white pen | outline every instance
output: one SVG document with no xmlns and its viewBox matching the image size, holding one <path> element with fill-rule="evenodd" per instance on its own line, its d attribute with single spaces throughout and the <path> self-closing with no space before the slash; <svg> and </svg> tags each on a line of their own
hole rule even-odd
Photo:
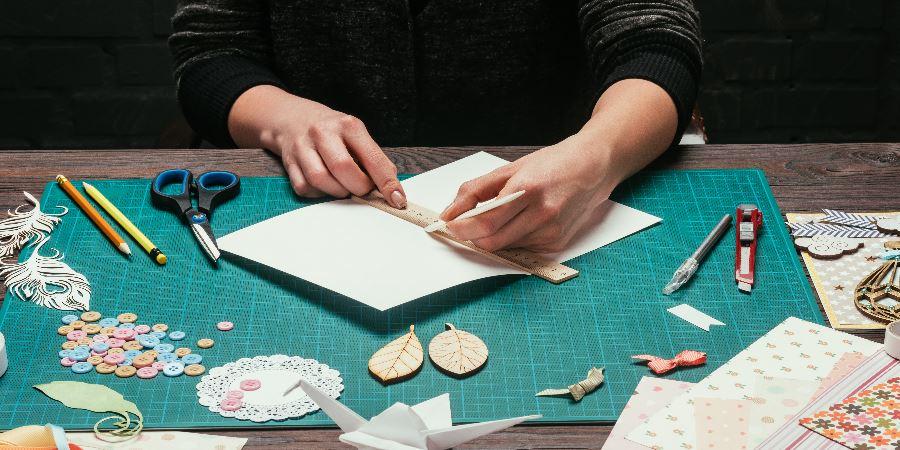
<svg viewBox="0 0 900 450">
<path fill-rule="evenodd" d="M 454 219 L 452 220 L 459 220 L 473 217 L 509 203 L 515 200 L 527 192 L 523 190 L 505 196 L 492 199 L 482 203 L 469 211 L 463 213 Z M 439 220 L 425 227 L 424 230 L 429 233 L 436 231 L 442 228 L 446 225 L 446 222 Z"/>
</svg>

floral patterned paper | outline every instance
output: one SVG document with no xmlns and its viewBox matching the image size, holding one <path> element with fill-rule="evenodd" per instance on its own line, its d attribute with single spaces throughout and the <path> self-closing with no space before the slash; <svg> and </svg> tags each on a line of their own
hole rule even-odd
<svg viewBox="0 0 900 450">
<path fill-rule="evenodd" d="M 876 384 L 828 408 L 800 420 L 801 425 L 854 450 L 900 450 L 900 377 L 894 377 L 883 383 Z"/>
</svg>

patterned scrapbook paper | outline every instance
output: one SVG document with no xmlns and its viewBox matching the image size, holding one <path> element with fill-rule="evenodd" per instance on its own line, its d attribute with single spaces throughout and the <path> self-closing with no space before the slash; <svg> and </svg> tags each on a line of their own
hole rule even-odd
<svg viewBox="0 0 900 450">
<path fill-rule="evenodd" d="M 715 398 L 696 398 L 694 402 L 697 440 L 700 449 L 743 450 L 748 449 L 749 425 L 749 410 L 752 403 L 747 400 L 730 400 Z"/>
<path fill-rule="evenodd" d="M 635 427 L 664 407 L 673 399 L 695 384 L 688 382 L 645 376 L 640 381 L 604 444 L 603 448 L 613 450 L 646 450 L 646 447 L 625 439 L 625 435 Z"/>
<path fill-rule="evenodd" d="M 694 400 L 699 397 L 738 400 L 753 398 L 756 378 L 760 376 L 791 378 L 804 381 L 817 387 L 833 368 L 844 353 L 856 351 L 869 356 L 880 348 L 879 344 L 825 327 L 792 317 L 785 320 L 696 385 L 628 434 L 628 439 L 649 447 L 660 449 L 698 448 L 695 419 Z M 804 406 L 800 404 L 790 412 L 794 413 Z"/>
<path fill-rule="evenodd" d="M 875 384 L 826 409 L 817 412 L 800 420 L 800 424 L 826 437 L 855 450 L 895 450 L 900 448 L 900 377 L 893 377 L 884 382 Z"/>
<path fill-rule="evenodd" d="M 864 361 L 866 356 L 860 353 L 854 352 L 850 352 L 843 355 L 830 373 L 823 380 L 816 391 L 811 397 L 816 398 L 820 395 L 827 389 L 842 379 L 850 373 Z"/>
<path fill-rule="evenodd" d="M 756 446 L 772 433 L 777 430 L 779 426 L 791 419 L 798 409 L 810 401 L 818 385 L 808 381 L 781 377 L 757 376 L 749 411 L 749 428 L 748 449 Z"/>
</svg>

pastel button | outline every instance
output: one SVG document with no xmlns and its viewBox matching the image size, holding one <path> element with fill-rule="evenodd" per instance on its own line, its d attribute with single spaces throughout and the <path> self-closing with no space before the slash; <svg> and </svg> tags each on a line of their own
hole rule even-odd
<svg viewBox="0 0 900 450">
<path fill-rule="evenodd" d="M 168 337 L 169 339 L 175 341 L 183 340 L 186 336 L 186 334 L 182 331 L 174 331 L 170 333 L 169 332 Z"/>
<path fill-rule="evenodd" d="M 169 353 L 173 352 L 175 348 L 174 345 L 166 343 L 160 343 L 154 347 L 155 350 L 160 353 Z"/>
<path fill-rule="evenodd" d="M 111 318 L 105 318 L 101 319 L 98 323 L 100 326 L 105 328 L 108 327 L 114 327 L 118 325 L 119 325 L 119 321 L 115 318 L 109 317 Z"/>
<path fill-rule="evenodd" d="M 159 370 L 152 367 L 146 366 L 148 367 L 143 367 L 138 369 L 136 373 L 139 378 L 146 379 L 154 378 L 159 372 Z"/>
<path fill-rule="evenodd" d="M 221 331 L 228 331 L 233 329 L 234 328 L 234 324 L 232 322 L 228 321 L 222 321 L 217 323 L 216 327 Z"/>
<path fill-rule="evenodd" d="M 153 358 L 149 357 L 145 355 L 140 356 L 136 357 L 132 360 L 132 365 L 139 369 L 150 366 L 154 363 Z"/>
<path fill-rule="evenodd" d="M 256 379 L 246 379 L 240 382 L 240 389 L 246 391 L 255 391 L 261 387 L 261 382 Z"/>
<path fill-rule="evenodd" d="M 153 348 L 160 343 L 158 338 L 148 334 L 143 335 L 139 335 L 136 342 L 140 343 L 143 347 Z"/>
<path fill-rule="evenodd" d="M 155 324 L 152 326 L 152 330 L 156 332 L 166 332 L 169 328 L 167 324 L 163 324 L 161 323 L 159 324 Z"/>
<path fill-rule="evenodd" d="M 99 312 L 93 311 L 87 311 L 83 313 L 82 313 L 80 317 L 82 321 L 89 322 L 94 322 L 99 320 L 102 316 Z"/>
<path fill-rule="evenodd" d="M 122 348 L 126 350 L 139 350 L 143 349 L 143 345 L 137 341 L 133 340 L 125 342 L 125 343 Z"/>
<path fill-rule="evenodd" d="M 110 348 L 110 351 L 109 349 L 108 354 L 119 354 L 123 355 L 125 350 L 124 350 L 121 348 Z"/>
<path fill-rule="evenodd" d="M 157 356 L 158 360 L 165 363 L 174 362 L 178 360 L 178 357 L 173 353 L 162 353 Z"/>
<path fill-rule="evenodd" d="M 134 327 L 135 332 L 139 334 L 145 334 L 151 331 L 151 328 L 146 325 L 142 324 Z"/>
<path fill-rule="evenodd" d="M 117 365 L 123 362 L 127 358 L 123 354 L 109 353 L 104 358 L 104 362 L 111 365 Z"/>
<path fill-rule="evenodd" d="M 77 340 L 85 338 L 87 335 L 87 333 L 83 331 L 79 330 L 73 330 L 66 335 L 67 339 L 71 341 L 77 341 Z"/>
<path fill-rule="evenodd" d="M 93 355 L 87 359 L 86 362 L 90 363 L 92 366 L 96 366 L 102 363 L 103 363 L 103 357 L 98 355 Z"/>
<path fill-rule="evenodd" d="M 127 358 L 133 358 L 138 356 L 142 354 L 143 353 L 139 350 L 126 350 L 123 355 Z"/>
<path fill-rule="evenodd" d="M 214 345 L 214 341 L 211 339 L 206 338 L 198 340 L 197 345 L 199 348 L 203 349 L 210 348 Z"/>
<path fill-rule="evenodd" d="M 68 325 L 75 321 L 79 319 L 79 317 L 75 315 L 69 314 L 70 315 L 65 315 L 61 318 L 62 322 L 63 323 Z"/>
<path fill-rule="evenodd" d="M 151 366 L 159 371 L 162 371 L 164 368 L 166 364 L 167 363 L 156 361 L 158 362 L 154 362 Z"/>
<path fill-rule="evenodd" d="M 99 334 L 93 337 L 94 342 L 103 342 L 105 343 L 109 338 L 110 337 L 104 334 Z"/>
<path fill-rule="evenodd" d="M 164 332 L 160 331 L 153 331 L 147 334 L 151 335 L 159 340 L 165 339 L 168 335 Z"/>
<path fill-rule="evenodd" d="M 193 364 L 198 364 L 202 361 L 202 357 L 201 355 L 192 353 L 193 354 L 188 354 L 181 358 L 182 362 L 186 364 L 186 365 Z"/>
<path fill-rule="evenodd" d="M 109 327 L 105 327 L 100 330 L 100 334 L 106 335 L 109 336 L 113 334 L 116 330 L 117 329 L 114 325 Z"/>
<path fill-rule="evenodd" d="M 70 367 L 77 363 L 78 362 L 74 360 L 69 358 L 65 358 L 61 359 L 60 364 L 66 367 Z"/>
<path fill-rule="evenodd" d="M 131 323 L 136 321 L 137 319 L 137 315 L 132 313 L 122 313 L 117 316 L 118 321 L 122 323 Z"/>
<path fill-rule="evenodd" d="M 60 351 L 59 350 L 58 354 L 60 358 L 67 358 L 71 356 L 72 352 L 72 350 L 68 349 L 64 349 Z"/>
<path fill-rule="evenodd" d="M 191 353 L 191 349 L 184 347 L 182 347 L 175 350 L 175 353 L 179 358 Z"/>
<path fill-rule="evenodd" d="M 57 333 L 64 336 L 67 336 L 70 332 L 74 331 L 74 328 L 69 325 L 63 325 L 58 328 Z"/>
<path fill-rule="evenodd" d="M 121 323 L 123 324 L 119 324 L 117 328 L 120 329 L 132 329 L 132 330 L 136 328 L 136 325 L 133 323 Z"/>
<path fill-rule="evenodd" d="M 192 364 L 184 367 L 184 373 L 189 376 L 196 376 L 200 375 L 205 372 L 205 367 L 199 364 Z"/>
<path fill-rule="evenodd" d="M 76 373 L 83 374 L 92 371 L 94 366 L 90 363 L 86 362 L 77 362 L 71 366 L 71 370 Z"/>
<path fill-rule="evenodd" d="M 85 322 L 80 320 L 78 320 L 71 322 L 69 325 L 73 327 L 73 328 L 77 330 L 82 328 L 85 324 Z"/>
<path fill-rule="evenodd" d="M 83 349 L 75 348 L 77 349 L 72 350 L 68 358 L 77 361 L 85 361 L 91 356 L 89 352 Z"/>
<path fill-rule="evenodd" d="M 244 395 L 243 391 L 239 390 L 231 390 L 227 392 L 226 397 L 227 398 L 229 398 L 242 399 Z"/>
<path fill-rule="evenodd" d="M 107 345 L 111 348 L 121 348 L 125 343 L 125 341 L 121 339 L 115 338 L 111 338 L 106 341 Z"/>
<path fill-rule="evenodd" d="M 143 353 L 143 354 L 151 358 L 151 359 L 155 359 L 158 355 L 158 352 L 154 350 L 149 350 Z"/>
<path fill-rule="evenodd" d="M 120 364 L 119 362 L 119 366 L 132 366 L 133 364 L 133 360 L 132 358 L 128 358 L 126 357 Z"/>
<path fill-rule="evenodd" d="M 184 372 L 184 367 L 182 363 L 176 362 L 170 362 L 172 363 L 167 363 L 164 367 L 163 371 L 164 375 L 172 377 L 179 376 Z"/>
<path fill-rule="evenodd" d="M 92 335 L 99 333 L 102 328 L 97 324 L 96 324 L 90 323 L 92 324 L 87 324 L 81 329 L 87 333 L 87 334 Z"/>
<path fill-rule="evenodd" d="M 113 333 L 113 337 L 118 339 L 129 340 L 133 338 L 137 333 L 132 329 L 119 328 Z"/>
<path fill-rule="evenodd" d="M 109 351 L 98 352 L 94 350 L 91 350 L 91 355 L 96 356 L 105 356 L 108 352 Z"/>
<path fill-rule="evenodd" d="M 109 350 L 109 345 L 104 342 L 94 342 L 91 346 L 91 350 L 92 350 L 99 353 L 103 353 Z"/>
<path fill-rule="evenodd" d="M 93 339 L 89 337 L 85 337 L 83 338 L 79 339 L 75 342 L 80 346 L 89 346 L 93 343 Z"/>
<path fill-rule="evenodd" d="M 137 369 L 132 366 L 120 366 L 115 369 L 115 374 L 120 377 L 125 378 L 135 375 Z"/>
<path fill-rule="evenodd" d="M 225 411 L 236 411 L 242 407 L 242 402 L 240 399 L 232 398 L 224 398 L 220 404 L 220 408 Z"/>
<path fill-rule="evenodd" d="M 117 366 L 104 363 L 101 363 L 96 366 L 96 370 L 98 373 L 105 374 L 110 374 L 116 371 Z"/>
<path fill-rule="evenodd" d="M 70 350 L 74 349 L 77 345 L 77 343 L 73 341 L 65 341 L 61 346 L 61 348 L 68 350 Z"/>
</svg>

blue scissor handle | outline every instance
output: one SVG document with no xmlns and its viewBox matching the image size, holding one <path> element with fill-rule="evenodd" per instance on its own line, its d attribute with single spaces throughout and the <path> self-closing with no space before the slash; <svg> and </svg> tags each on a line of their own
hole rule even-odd
<svg viewBox="0 0 900 450">
<path fill-rule="evenodd" d="M 193 175 L 189 170 L 181 169 L 170 169 L 159 173 L 154 179 L 152 185 L 152 196 L 155 201 L 172 206 L 177 206 L 181 212 L 187 211 L 193 207 L 191 201 L 191 187 L 193 184 Z M 180 185 L 180 190 L 169 194 L 163 192 L 163 189 L 170 184 Z"/>
<path fill-rule="evenodd" d="M 216 204 L 231 198 L 237 194 L 240 188 L 240 179 L 236 174 L 226 171 L 210 171 L 203 174 L 196 178 L 196 183 L 198 194 L 198 209 L 203 212 L 209 215 Z"/>
</svg>

